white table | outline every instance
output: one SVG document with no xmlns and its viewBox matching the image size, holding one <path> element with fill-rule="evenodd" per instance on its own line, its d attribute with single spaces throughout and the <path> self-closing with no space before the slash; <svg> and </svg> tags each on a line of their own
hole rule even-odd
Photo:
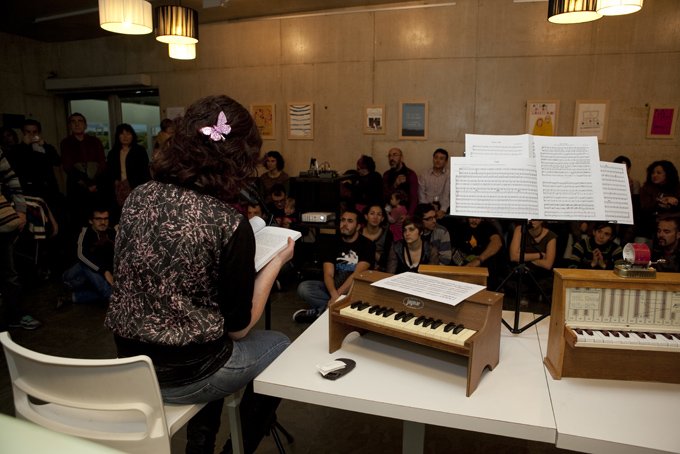
<svg viewBox="0 0 680 454">
<path fill-rule="evenodd" d="M 492 373 L 486 370 L 477 389 L 470 398 L 466 397 L 466 358 L 370 332 L 361 337 L 356 333 L 350 334 L 339 351 L 328 354 L 328 315 L 327 311 L 255 380 L 255 392 L 313 404 L 404 420 L 404 452 L 414 453 L 423 451 L 424 424 L 428 424 L 550 443 L 555 443 L 556 430 L 536 328 L 532 327 L 520 335 L 513 335 L 502 329 L 500 363 Z M 336 381 L 323 379 L 314 366 L 337 358 L 348 358 L 356 361 L 356 369 Z M 531 321 L 531 314 L 522 314 L 524 323 Z M 512 313 L 505 313 L 505 318 L 510 319 Z"/>
<path fill-rule="evenodd" d="M 595 453 L 635 454 L 669 452 L 680 453 L 680 429 L 678 413 L 680 406 L 680 385 L 672 384 L 575 378 L 565 378 L 555 380 L 546 372 L 558 432 L 556 444 L 558 448 Z M 537 324 L 541 348 L 545 355 L 548 339 L 549 323 L 548 319 Z"/>
</svg>

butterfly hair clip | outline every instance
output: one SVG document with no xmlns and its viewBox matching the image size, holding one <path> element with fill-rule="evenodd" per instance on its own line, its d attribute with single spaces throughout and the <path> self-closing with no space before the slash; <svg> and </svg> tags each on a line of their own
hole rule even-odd
<svg viewBox="0 0 680 454">
<path fill-rule="evenodd" d="M 214 141 L 224 141 L 226 135 L 230 134 L 231 130 L 231 126 L 227 124 L 227 121 L 225 113 L 220 111 L 216 125 L 204 127 L 199 130 L 204 135 L 209 136 Z"/>
</svg>

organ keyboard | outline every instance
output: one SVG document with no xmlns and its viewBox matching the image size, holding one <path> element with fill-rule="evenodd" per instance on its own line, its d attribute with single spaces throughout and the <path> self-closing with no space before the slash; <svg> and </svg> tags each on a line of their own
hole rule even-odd
<svg viewBox="0 0 680 454">
<path fill-rule="evenodd" d="M 487 365 L 492 371 L 499 362 L 501 313 L 503 295 L 483 290 L 455 306 L 386 289 L 371 286 L 372 283 L 392 275 L 375 271 L 368 271 L 356 277 L 347 296 L 331 305 L 329 316 L 329 352 L 333 353 L 340 348 L 345 337 L 354 330 L 361 334 L 370 331 L 402 339 L 468 357 L 467 396 L 471 395 L 477 387 L 482 373 Z"/>
<path fill-rule="evenodd" d="M 544 361 L 553 378 L 570 377 L 615 379 L 680 383 L 680 275 L 673 273 L 657 273 L 656 279 L 622 278 L 609 271 L 560 269 L 555 271 L 551 317 L 547 354 Z"/>
</svg>

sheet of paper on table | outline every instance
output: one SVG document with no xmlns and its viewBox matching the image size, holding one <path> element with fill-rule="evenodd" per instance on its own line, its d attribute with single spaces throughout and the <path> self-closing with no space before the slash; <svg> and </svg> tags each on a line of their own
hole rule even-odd
<svg viewBox="0 0 680 454">
<path fill-rule="evenodd" d="M 391 290 L 440 302 L 454 306 L 480 291 L 486 288 L 482 286 L 410 272 L 406 272 L 389 277 L 373 283 L 371 285 Z"/>
</svg>

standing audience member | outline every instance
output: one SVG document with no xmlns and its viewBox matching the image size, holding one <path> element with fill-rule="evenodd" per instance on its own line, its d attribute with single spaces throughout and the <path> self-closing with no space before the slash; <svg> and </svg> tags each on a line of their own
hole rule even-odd
<svg viewBox="0 0 680 454">
<path fill-rule="evenodd" d="M 422 239 L 422 235 L 424 231 L 423 221 L 420 218 L 407 216 L 403 223 L 403 239 L 396 241 L 393 245 L 389 255 L 386 271 L 387 273 L 398 274 L 409 271 L 414 272 L 418 272 L 420 264 L 439 265 L 438 249 L 431 243 Z"/>
<path fill-rule="evenodd" d="M 0 181 L 2 185 L 8 192 L 6 207 L 10 209 L 9 202 L 13 202 L 16 213 L 19 219 L 14 223 L 15 227 L 9 231 L 0 232 L 0 292 L 3 302 L 5 322 L 10 328 L 18 327 L 30 330 L 36 329 L 41 323 L 26 313 L 24 298 L 18 275 L 15 270 L 13 258 L 15 240 L 26 223 L 26 206 L 19 180 L 14 173 L 4 156 L 0 151 Z"/>
<path fill-rule="evenodd" d="M 106 208 L 98 207 L 92 211 L 89 227 L 83 227 L 77 241 L 77 260 L 63 275 L 62 281 L 68 293 L 57 300 L 57 310 L 68 303 L 89 303 L 102 300 L 109 301 L 111 294 L 113 282 L 113 273 L 115 231 L 109 227 L 109 213 Z"/>
<path fill-rule="evenodd" d="M 668 214 L 660 216 L 657 229 L 657 244 L 653 251 L 651 260 L 655 262 L 661 259 L 665 259 L 665 263 L 658 263 L 653 266 L 660 272 L 680 272 L 680 214 Z"/>
<path fill-rule="evenodd" d="M 433 155 L 433 167 L 421 173 L 418 179 L 418 201 L 422 204 L 433 203 L 438 205 L 436 213 L 438 219 L 440 219 L 445 215 L 449 208 L 450 192 L 450 176 L 449 171 L 446 167 L 449 155 L 447 151 L 441 148 L 436 150 Z"/>
<path fill-rule="evenodd" d="M 152 359 L 164 401 L 178 404 L 209 403 L 187 423 L 187 452 L 213 452 L 216 434 L 219 428 L 224 397 L 247 387 L 240 405 L 245 453 L 253 453 L 274 419 L 279 399 L 253 393 L 252 381 L 289 345 L 289 340 L 279 332 L 252 330 L 262 314 L 272 286 L 281 266 L 293 257 L 294 242 L 289 239 L 288 246 L 256 274 L 254 265 L 255 241 L 249 222 L 228 203 L 245 185 L 246 177 L 256 170 L 262 140 L 249 111 L 227 96 L 212 96 L 197 101 L 190 107 L 152 166 L 153 181 L 134 189 L 125 205 L 116 239 L 114 266 L 114 286 L 104 325 L 114 332 L 119 358 L 145 354 Z M 231 451 L 229 440 L 224 450 Z"/>
<path fill-rule="evenodd" d="M 352 188 L 352 198 L 357 210 L 361 211 L 366 207 L 370 205 L 380 205 L 382 201 L 382 178 L 380 174 L 375 171 L 376 166 L 374 161 L 370 156 L 362 155 L 356 165 L 357 172 L 359 176 L 356 183 Z"/>
<path fill-rule="evenodd" d="M 283 171 L 284 165 L 284 160 L 281 154 L 277 151 L 271 151 L 266 154 L 265 165 L 268 171 L 259 177 L 258 182 L 260 194 L 266 204 L 272 200 L 272 189 L 276 186 L 283 185 L 286 194 L 290 194 L 290 186 L 289 175 Z"/>
<path fill-rule="evenodd" d="M 79 228 L 86 223 L 99 191 L 99 180 L 106 168 L 106 160 L 102 143 L 97 137 L 86 134 L 87 122 L 84 116 L 79 113 L 73 113 L 69 118 L 69 124 L 72 134 L 60 142 L 63 169 L 67 175 L 66 189 L 68 206 L 71 217 L 71 223 Z"/>
<path fill-rule="evenodd" d="M 348 292 L 355 276 L 373 267 L 375 259 L 375 247 L 374 243 L 359 233 L 359 225 L 363 222 L 362 215 L 354 209 L 348 209 L 342 213 L 340 221 L 340 234 L 333 242 L 331 246 L 322 252 L 320 260 L 323 264 L 323 281 L 303 281 L 298 287 L 298 296 L 313 307 L 309 310 L 302 309 L 294 312 L 293 319 L 299 323 L 310 323 L 317 319 L 326 309 L 329 305 Z"/>
<path fill-rule="evenodd" d="M 386 268 L 387 260 L 393 241 L 393 236 L 391 230 L 386 227 L 386 220 L 387 216 L 384 208 L 379 204 L 376 204 L 365 207 L 363 213 L 366 220 L 366 223 L 361 232 L 362 235 L 372 241 L 376 245 L 375 260 L 375 264 L 373 269 L 382 271 Z"/>
<path fill-rule="evenodd" d="M 640 202 L 641 214 L 638 218 L 635 242 L 645 242 L 651 247 L 651 240 L 654 236 L 656 224 L 656 217 L 662 214 L 678 212 L 680 208 L 678 202 L 680 198 L 680 187 L 677 168 L 669 161 L 662 160 L 653 162 L 647 169 L 647 179 L 640 192 Z"/>
<path fill-rule="evenodd" d="M 391 195 L 400 190 L 404 191 L 408 196 L 409 204 L 407 207 L 408 214 L 413 216 L 418 200 L 418 179 L 416 173 L 407 167 L 403 162 L 403 155 L 401 150 L 397 148 L 393 148 L 389 152 L 388 156 L 390 169 L 383 174 L 383 199 L 386 204 L 390 204 Z"/>
<path fill-rule="evenodd" d="M 447 229 L 437 223 L 437 211 L 435 205 L 428 203 L 423 203 L 416 206 L 416 216 L 422 220 L 423 226 L 422 240 L 431 242 L 437 249 L 439 253 L 439 264 L 447 266 L 453 264 L 462 267 L 465 263 L 462 255 L 456 249 L 455 260 L 452 264 L 452 257 L 453 253 L 450 235 Z"/>
<path fill-rule="evenodd" d="M 407 193 L 401 190 L 399 190 L 391 195 L 390 204 L 390 209 L 388 212 L 388 218 L 390 225 L 390 229 L 395 240 L 400 240 L 402 237 L 402 231 L 401 224 L 403 220 L 407 215 L 407 206 L 409 201 Z"/>
<path fill-rule="evenodd" d="M 118 207 L 121 208 L 132 190 L 150 180 L 149 163 L 146 149 L 137 143 L 137 135 L 130 124 L 121 124 L 116 129 L 113 148 L 109 151 L 107 162 L 107 174 L 113 185 L 113 191 Z M 114 221 L 119 218 L 118 209 Z"/>
<path fill-rule="evenodd" d="M 525 237 L 525 253 L 524 260 L 528 269 L 532 272 L 542 291 L 549 297 L 552 293 L 552 289 L 553 275 L 552 270 L 556 256 L 557 234 L 544 227 L 541 221 L 531 220 Z M 520 258 L 521 234 L 522 226 L 518 225 L 514 231 L 510 247 L 510 258 L 512 262 L 519 262 Z"/>
<path fill-rule="evenodd" d="M 0 129 L 0 149 L 5 153 L 18 144 L 18 137 L 16 131 L 12 128 L 8 126 L 2 126 Z"/>
<path fill-rule="evenodd" d="M 592 234 L 574 245 L 569 267 L 581 269 L 606 269 L 613 270 L 616 265 L 623 264 L 622 248 L 614 242 L 615 236 L 615 230 L 611 224 L 605 222 L 595 223 Z"/>
</svg>

